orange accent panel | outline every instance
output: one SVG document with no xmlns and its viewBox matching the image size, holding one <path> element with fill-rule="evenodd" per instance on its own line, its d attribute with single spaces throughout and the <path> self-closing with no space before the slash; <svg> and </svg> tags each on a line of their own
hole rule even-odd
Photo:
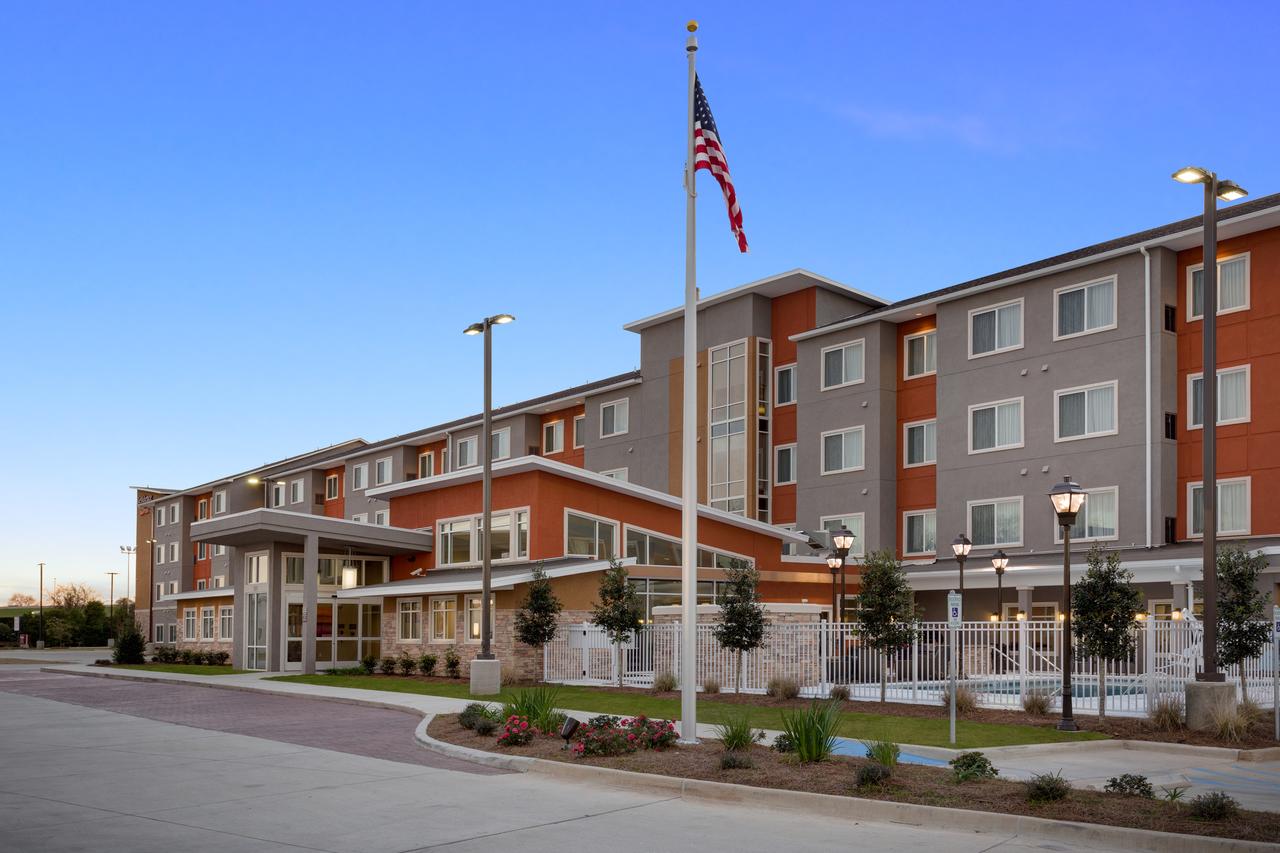
<svg viewBox="0 0 1280 853">
<path fill-rule="evenodd" d="M 539 435 L 536 438 L 541 451 L 542 438 L 542 429 L 548 423 L 558 420 L 564 421 L 563 433 L 564 443 L 564 450 L 558 453 L 542 454 L 547 458 L 579 467 L 585 467 L 585 446 L 574 449 L 573 444 L 573 419 L 577 416 L 585 414 L 585 405 L 579 405 L 541 416 Z"/>
<path fill-rule="evenodd" d="M 795 342 L 789 340 L 790 336 L 814 328 L 816 321 L 816 287 L 811 287 L 774 298 L 771 303 L 771 339 L 773 343 L 773 361 L 775 367 L 795 362 L 797 349 Z"/>
<path fill-rule="evenodd" d="M 338 497 L 334 499 L 326 499 L 323 506 L 323 512 L 326 517 L 345 519 L 345 467 L 336 467 L 324 471 L 325 481 L 330 476 L 337 475 L 339 479 Z M 322 482 L 322 490 L 327 487 Z M 322 494 L 327 494 L 327 491 L 322 491 Z"/>
<path fill-rule="evenodd" d="M 937 324 L 935 315 L 899 324 L 897 339 L 897 434 L 895 443 L 897 450 L 897 502 L 895 528 L 898 554 L 902 553 L 905 545 L 902 518 L 906 511 L 936 508 L 936 465 L 906 468 L 905 463 L 905 443 L 904 424 L 936 418 L 937 409 L 936 392 L 936 375 L 931 375 L 905 379 L 905 340 L 908 336 L 935 329 Z"/>
</svg>

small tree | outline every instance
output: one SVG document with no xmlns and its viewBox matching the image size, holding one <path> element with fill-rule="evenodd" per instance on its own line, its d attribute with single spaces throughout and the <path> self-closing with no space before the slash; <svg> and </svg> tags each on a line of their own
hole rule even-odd
<svg viewBox="0 0 1280 853">
<path fill-rule="evenodd" d="M 145 662 L 144 655 L 146 642 L 136 624 L 131 621 L 118 639 L 113 652 L 114 662 L 118 664 L 141 664 Z"/>
<path fill-rule="evenodd" d="M 1242 698 L 1248 699 L 1244 662 L 1261 654 L 1270 639 L 1271 626 L 1267 620 L 1267 595 L 1256 587 L 1259 575 L 1266 566 L 1266 558 L 1259 552 L 1250 553 L 1239 547 L 1229 546 L 1220 550 L 1217 557 L 1218 601 L 1218 658 L 1221 666 L 1228 667 L 1240 664 Z"/>
<path fill-rule="evenodd" d="M 603 629 L 615 647 L 615 657 L 618 686 L 622 686 L 623 675 L 622 656 L 622 645 L 641 627 L 643 611 L 634 587 L 629 582 L 627 569 L 612 557 L 609 568 L 602 575 L 598 592 L 599 602 L 592 606 L 592 622 Z"/>
<path fill-rule="evenodd" d="M 727 582 L 721 606 L 721 621 L 712 628 L 715 638 L 722 647 L 736 652 L 735 675 L 735 693 L 741 692 L 743 653 L 755 650 L 763 643 L 765 631 L 765 618 L 764 609 L 758 599 L 759 573 L 752 565 L 740 560 L 733 560 L 726 570 Z"/>
<path fill-rule="evenodd" d="M 1131 654 L 1135 647 L 1134 618 L 1140 607 L 1141 596 L 1139 590 L 1131 584 L 1132 573 L 1122 568 L 1119 555 L 1114 552 L 1105 553 L 1095 544 L 1087 554 L 1087 571 L 1082 579 L 1073 584 L 1071 604 L 1072 610 L 1072 628 L 1082 654 L 1099 658 L 1098 679 L 1099 718 L 1105 717 L 1106 692 L 1105 675 L 1105 662 L 1121 660 Z"/>
<path fill-rule="evenodd" d="M 532 579 L 529 583 L 527 593 L 515 615 L 514 622 L 516 639 L 523 644 L 535 648 L 540 649 L 554 638 L 558 627 L 558 618 L 563 606 L 554 593 L 550 580 L 545 571 L 541 562 L 534 567 Z"/>
<path fill-rule="evenodd" d="M 881 679 L 880 702 L 886 701 L 887 689 L 887 656 L 890 651 L 911 643 L 915 638 L 917 613 L 910 584 L 900 562 L 891 550 L 881 549 L 866 556 L 861 579 L 861 591 L 857 598 L 859 617 L 856 630 L 870 647 L 877 651 L 880 657 Z"/>
</svg>

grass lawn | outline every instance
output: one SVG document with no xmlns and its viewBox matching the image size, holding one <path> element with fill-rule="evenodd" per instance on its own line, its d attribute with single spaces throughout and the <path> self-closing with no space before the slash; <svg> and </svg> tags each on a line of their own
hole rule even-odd
<svg viewBox="0 0 1280 853">
<path fill-rule="evenodd" d="M 160 672 L 190 675 L 226 675 L 244 673 L 248 670 L 236 669 L 229 665 L 208 665 L 180 664 L 169 664 L 116 665 L 115 668 L 152 672 Z"/>
<path fill-rule="evenodd" d="M 898 743 L 950 747 L 948 719 L 942 718 L 923 718 L 847 711 L 842 714 L 840 734 L 853 738 L 891 740 Z M 561 685 L 558 706 L 575 710 L 622 715 L 644 714 L 651 717 L 673 719 L 680 715 L 679 700 L 648 695 L 615 693 L 588 687 Z M 1097 732 L 1063 733 L 1050 726 L 1017 725 L 957 720 L 957 748 L 972 749 L 1012 745 L 1098 739 L 1107 737 Z M 330 686 L 443 696 L 464 699 L 471 698 L 467 681 L 445 682 L 427 682 L 406 678 L 344 675 L 294 675 L 268 679 Z M 699 698 L 699 722 L 716 723 L 743 712 L 743 706 Z M 753 726 L 775 730 L 782 729 L 782 708 L 754 706 L 750 709 Z M 500 699 L 509 695 L 511 691 L 504 689 Z M 495 697 L 475 697 L 491 700 Z"/>
</svg>

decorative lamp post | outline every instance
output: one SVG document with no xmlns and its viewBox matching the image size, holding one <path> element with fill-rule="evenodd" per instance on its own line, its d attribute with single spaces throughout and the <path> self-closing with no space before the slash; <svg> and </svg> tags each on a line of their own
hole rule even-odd
<svg viewBox="0 0 1280 853">
<path fill-rule="evenodd" d="M 837 581 L 839 574 L 843 564 L 843 559 L 835 554 L 834 549 L 826 559 L 826 563 L 830 571 L 832 588 L 831 596 L 832 600 L 832 615 L 831 619 L 833 623 L 839 621 L 839 607 Z"/>
<path fill-rule="evenodd" d="M 995 551 L 991 558 L 991 561 L 997 577 L 997 596 L 996 621 L 1003 620 L 1003 608 L 1002 579 L 1009 562 L 1009 558 L 1002 549 Z"/>
<path fill-rule="evenodd" d="M 964 569 L 966 560 L 972 548 L 972 543 L 964 533 L 960 533 L 952 542 L 952 548 L 958 565 L 959 575 L 959 592 L 961 597 L 960 616 L 961 624 L 957 646 L 957 652 L 959 659 L 959 678 L 964 678 L 963 654 L 964 644 L 963 624 L 964 618 L 963 610 L 964 594 Z"/>
<path fill-rule="evenodd" d="M 1061 652 L 1062 694 L 1062 717 L 1056 728 L 1063 731 L 1079 731 L 1072 716 L 1072 696 L 1071 677 L 1072 661 L 1070 547 L 1070 531 L 1086 498 L 1086 491 L 1068 477 L 1064 477 L 1063 482 L 1056 484 L 1051 490 L 1049 496 L 1063 533 L 1063 565 L 1062 610 L 1059 616 L 1062 625 Z"/>
<path fill-rule="evenodd" d="M 116 572 L 106 572 L 109 577 L 109 597 L 108 608 L 109 612 L 108 621 L 108 645 L 113 647 L 115 638 L 114 607 L 114 578 L 120 573 Z"/>
<path fill-rule="evenodd" d="M 840 577 L 839 592 L 839 604 L 838 609 L 839 621 L 843 622 L 846 591 L 846 575 L 845 570 L 846 560 L 852 548 L 855 537 L 843 523 L 840 528 L 832 533 L 833 553 L 839 560 L 838 569 Z"/>
</svg>

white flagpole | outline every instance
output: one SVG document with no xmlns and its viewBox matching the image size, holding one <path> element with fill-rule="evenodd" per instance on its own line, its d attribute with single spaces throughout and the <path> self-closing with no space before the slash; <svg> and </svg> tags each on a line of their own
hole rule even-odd
<svg viewBox="0 0 1280 853">
<path fill-rule="evenodd" d="M 695 147 L 694 126 L 696 36 L 697 22 L 690 21 L 686 47 L 688 60 L 688 99 L 687 156 L 685 178 L 686 200 L 686 273 L 683 329 L 682 484 L 682 626 L 680 641 L 681 743 L 697 743 L 696 674 L 697 590 L 697 498 L 698 476 L 697 453 L 697 300 L 695 250 Z"/>
</svg>

